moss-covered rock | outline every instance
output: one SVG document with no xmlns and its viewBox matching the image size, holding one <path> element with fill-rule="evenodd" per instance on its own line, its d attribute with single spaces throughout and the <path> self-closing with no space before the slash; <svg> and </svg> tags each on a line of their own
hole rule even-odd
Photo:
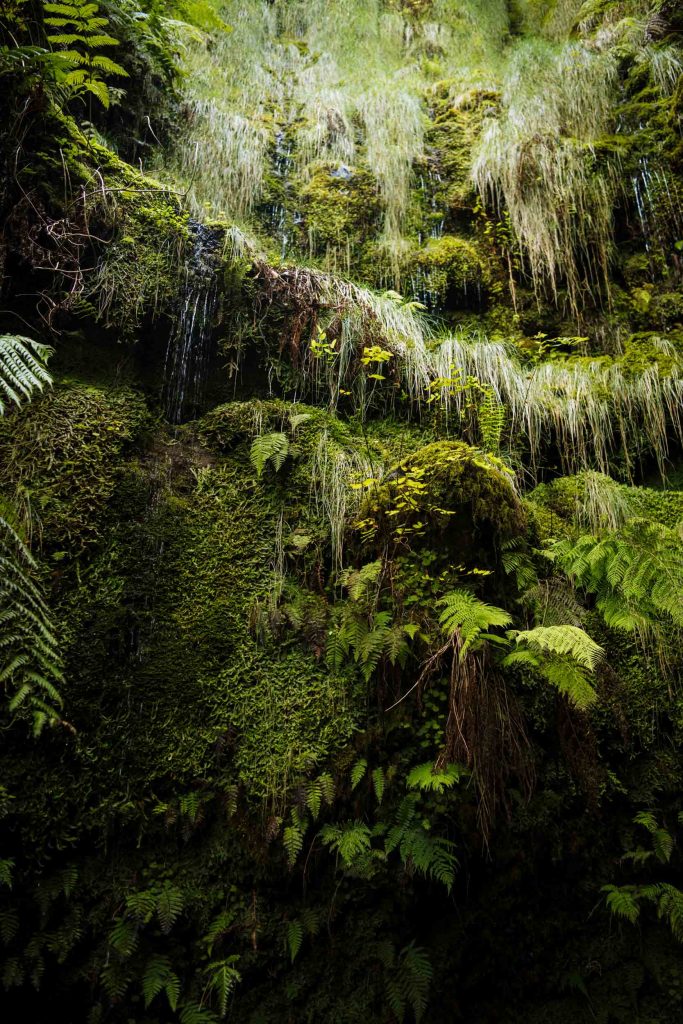
<svg viewBox="0 0 683 1024">
<path fill-rule="evenodd" d="M 442 303 L 450 296 L 453 301 L 461 303 L 469 298 L 473 306 L 477 304 L 489 279 L 489 273 L 487 261 L 473 241 L 452 235 L 446 235 L 439 238 L 432 239 L 416 254 L 415 263 L 419 280 L 428 294 L 434 294 Z"/>
<path fill-rule="evenodd" d="M 327 248 L 356 251 L 379 227 L 381 212 L 381 202 L 377 183 L 369 171 L 361 167 L 328 164 L 318 167 L 309 179 L 301 188 L 299 194 L 303 219 L 303 225 L 314 253 L 324 255 Z"/>
<path fill-rule="evenodd" d="M 55 558 L 79 552 L 101 537 L 107 508 L 119 481 L 123 455 L 150 421 L 143 397 L 131 387 L 115 384 L 106 385 L 64 380 L 26 408 L 0 420 L 0 487 L 9 495 L 16 494 L 20 506 L 25 505 L 39 539 Z"/>
<path fill-rule="evenodd" d="M 381 538 L 412 542 L 417 538 L 431 546 L 435 545 L 442 555 L 468 562 L 478 557 L 490 561 L 497 543 L 522 533 L 525 527 L 524 512 L 512 486 L 511 479 L 500 461 L 458 441 L 441 441 L 425 446 L 401 462 L 382 485 L 371 488 L 361 512 L 363 530 L 377 533 Z"/>
</svg>

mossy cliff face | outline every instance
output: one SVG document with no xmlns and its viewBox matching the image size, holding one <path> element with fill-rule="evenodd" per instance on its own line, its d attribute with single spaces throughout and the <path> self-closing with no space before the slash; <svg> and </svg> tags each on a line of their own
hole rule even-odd
<svg viewBox="0 0 683 1024">
<path fill-rule="evenodd" d="M 143 72 L 162 32 L 178 33 L 164 60 L 183 65 L 157 114 L 183 129 L 159 148 L 155 108 L 84 113 L 77 96 L 59 113 L 47 79 L 20 80 L 20 133 L 4 122 L 3 330 L 39 336 L 53 345 L 54 385 L 0 417 L 0 513 L 36 559 L 25 571 L 45 596 L 64 663 L 60 714 L 34 738 L 18 709 L 4 707 L 0 797 L 0 977 L 9 1019 L 94 1024 L 276 1024 L 394 1024 L 412 1020 L 498 1024 L 677 1024 L 683 1012 L 680 954 L 682 766 L 680 559 L 683 346 L 680 15 L 674 3 L 452 3 L 424 0 L 297 5 L 242 3 L 204 12 L 188 32 L 169 6 L 132 21 L 118 5 L 108 31 L 128 41 L 145 24 L 145 47 L 125 58 L 134 97 L 151 97 L 164 76 Z M 134 167 L 112 151 L 107 137 L 143 160 Z"/>
</svg>

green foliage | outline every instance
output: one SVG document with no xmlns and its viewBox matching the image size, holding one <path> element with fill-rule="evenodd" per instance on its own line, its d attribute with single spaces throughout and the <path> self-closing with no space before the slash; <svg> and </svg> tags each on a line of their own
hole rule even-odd
<svg viewBox="0 0 683 1024">
<path fill-rule="evenodd" d="M 384 846 L 387 855 L 396 849 L 407 869 L 439 882 L 450 892 L 455 876 L 455 872 L 458 862 L 454 852 L 454 843 L 440 836 L 432 836 L 425 827 L 425 823 L 418 810 L 419 797 L 415 794 L 410 794 L 402 800 L 387 833 Z"/>
<path fill-rule="evenodd" d="M 62 680 L 62 662 L 52 617 L 37 578 L 37 566 L 26 546 L 12 527 L 0 516 L 0 682 L 8 698 L 10 713 L 22 715 L 27 712 L 32 718 L 34 734 L 38 734 L 46 723 L 54 724 L 60 721 L 59 711 L 62 701 L 57 686 Z"/>
<path fill-rule="evenodd" d="M 216 998 L 219 1012 L 221 1018 L 226 1017 L 229 997 L 241 980 L 241 974 L 234 965 L 239 962 L 239 956 L 233 955 L 222 960 L 211 962 L 205 970 L 208 980 L 209 988 Z"/>
<path fill-rule="evenodd" d="M 252 443 L 250 453 L 251 462 L 260 478 L 268 462 L 271 462 L 276 472 L 281 469 L 289 453 L 290 447 L 287 435 L 281 432 L 275 432 L 267 434 L 262 434 L 256 437 Z"/>
<path fill-rule="evenodd" d="M 287 855 L 290 867 L 294 865 L 298 856 L 302 849 L 306 830 L 307 822 L 300 815 L 296 808 L 292 808 L 290 814 L 290 823 L 285 826 L 283 833 L 283 842 Z"/>
<path fill-rule="evenodd" d="M 25 337 L 12 335 L 1 335 L 0 340 L 0 415 L 4 414 L 6 401 L 20 406 L 22 401 L 29 400 L 36 390 L 42 391 L 44 386 L 51 384 L 52 378 L 46 368 L 47 361 L 53 350 L 49 347 Z"/>
<path fill-rule="evenodd" d="M 353 791 L 358 786 L 365 775 L 368 767 L 366 758 L 362 758 L 356 761 L 352 767 L 350 776 L 351 788 Z"/>
<path fill-rule="evenodd" d="M 463 777 L 463 769 L 458 765 L 453 763 L 445 765 L 443 768 L 435 767 L 430 761 L 413 768 L 408 774 L 406 784 L 409 789 L 417 789 L 423 792 L 430 792 L 442 793 L 447 789 L 451 788 Z"/>
<path fill-rule="evenodd" d="M 50 63 L 57 86 L 65 88 L 68 98 L 92 94 L 106 107 L 110 105 L 111 95 L 106 83 L 106 76 L 128 77 L 124 68 L 102 52 L 103 48 L 118 46 L 120 42 L 107 33 L 110 18 L 101 15 L 99 5 L 91 0 L 71 0 L 67 3 L 44 2 L 43 6 L 46 13 L 45 24 L 51 29 L 57 29 L 61 31 L 48 33 L 47 40 L 54 50 Z"/>
<path fill-rule="evenodd" d="M 400 951 L 393 963 L 393 956 L 385 954 L 382 958 L 384 965 L 388 970 L 386 980 L 386 988 L 388 1003 L 397 1020 L 402 1023 L 405 1019 L 406 1009 L 410 1007 L 418 1024 L 422 1020 L 427 1009 L 428 998 L 433 972 L 431 963 L 427 951 L 413 942 Z"/>
<path fill-rule="evenodd" d="M 661 650 L 669 643 L 671 628 L 683 628 L 683 609 L 680 598 L 683 587 L 683 560 L 680 531 L 645 519 L 632 519 L 620 529 L 600 538 L 585 536 L 561 543 L 554 552 L 557 561 L 576 583 L 595 597 L 596 605 L 608 626 L 614 629 L 654 636 Z"/>
<path fill-rule="evenodd" d="M 528 664 L 539 669 L 548 681 L 573 704 L 583 711 L 596 701 L 596 695 L 586 676 L 594 673 L 604 655 L 603 649 L 597 644 L 580 627 L 565 625 L 540 627 L 511 634 L 518 648 L 505 659 L 505 664 Z"/>
<path fill-rule="evenodd" d="M 145 1007 L 149 1006 L 156 996 L 164 992 L 167 998 L 170 1009 L 176 1011 L 180 989 L 180 980 L 172 968 L 171 961 L 167 956 L 155 955 L 148 960 L 145 967 L 142 982 L 142 989 Z"/>
<path fill-rule="evenodd" d="M 512 620 L 511 616 L 503 610 L 486 604 L 468 591 L 460 590 L 446 594 L 437 604 L 445 608 L 438 619 L 444 632 L 449 638 L 458 637 L 458 658 L 463 661 L 471 649 L 475 649 L 492 636 L 489 631 L 493 627 L 508 626 Z"/>
<path fill-rule="evenodd" d="M 357 860 L 364 858 L 371 848 L 371 830 L 364 822 L 357 821 L 339 825 L 325 825 L 320 833 L 321 842 L 337 855 L 346 869 L 352 867 Z"/>
</svg>

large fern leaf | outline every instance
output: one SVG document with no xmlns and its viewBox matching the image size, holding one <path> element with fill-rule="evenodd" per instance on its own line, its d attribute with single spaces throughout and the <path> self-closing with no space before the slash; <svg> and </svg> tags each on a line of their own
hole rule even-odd
<svg viewBox="0 0 683 1024">
<path fill-rule="evenodd" d="M 250 458 L 258 477 L 261 477 L 266 466 L 270 461 L 276 472 L 281 469 L 289 452 L 289 441 L 285 433 L 279 432 L 258 435 L 251 444 Z"/>
<path fill-rule="evenodd" d="M 439 620 L 445 634 L 450 637 L 458 635 L 460 639 L 460 659 L 464 659 L 471 648 L 493 627 L 509 625 L 512 621 L 510 615 L 502 609 L 484 603 L 468 590 L 455 590 L 446 595 L 437 603 L 444 608 Z"/>
<path fill-rule="evenodd" d="M 22 336 L 4 335 L 0 337 L 0 416 L 4 413 L 7 401 L 19 406 L 24 401 L 30 399 L 36 390 L 41 390 L 52 382 L 52 378 L 45 366 L 52 352 L 50 347 Z"/>
</svg>

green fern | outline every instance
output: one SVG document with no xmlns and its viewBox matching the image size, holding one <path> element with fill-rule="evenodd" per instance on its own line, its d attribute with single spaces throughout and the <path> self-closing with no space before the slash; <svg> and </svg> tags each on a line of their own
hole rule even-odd
<svg viewBox="0 0 683 1024">
<path fill-rule="evenodd" d="M 556 546 L 553 553 L 557 561 L 576 583 L 595 597 L 598 610 L 611 628 L 653 636 L 664 653 L 670 644 L 671 627 L 683 628 L 683 550 L 680 527 L 672 529 L 646 519 L 633 519 L 620 529 L 600 538 L 584 536 L 573 542 L 565 541 Z"/>
<path fill-rule="evenodd" d="M 241 975 L 234 965 L 239 962 L 239 955 L 232 955 L 224 959 L 210 963 L 205 970 L 208 981 L 208 987 L 216 998 L 220 1017 L 226 1017 L 229 997 L 241 980 Z"/>
<path fill-rule="evenodd" d="M 503 660 L 504 665 L 527 665 L 537 670 L 561 693 L 578 708 L 584 710 L 596 701 L 597 696 L 587 676 L 595 671 L 605 653 L 581 628 L 570 625 L 556 626 L 541 626 L 525 631 L 512 631 L 508 636 L 515 641 L 517 648 Z"/>
<path fill-rule="evenodd" d="M 352 766 L 350 779 L 351 783 L 351 789 L 355 790 L 365 775 L 368 766 L 366 758 L 361 758 Z"/>
<path fill-rule="evenodd" d="M 439 620 L 444 633 L 451 638 L 458 636 L 459 644 L 459 659 L 464 660 L 469 650 L 475 648 L 484 640 L 490 639 L 489 631 L 492 627 L 505 626 L 511 624 L 511 616 L 502 609 L 485 604 L 467 590 L 459 590 L 448 593 L 437 603 L 444 608 Z"/>
<path fill-rule="evenodd" d="M 109 934 L 109 943 L 114 950 L 120 955 L 124 957 L 130 957 L 135 950 L 138 944 L 138 927 L 135 921 L 125 918 L 121 918 L 114 926 Z"/>
<path fill-rule="evenodd" d="M 220 913 L 211 923 L 202 941 L 206 946 L 208 954 L 211 955 L 215 946 L 228 931 L 232 927 L 235 917 L 235 913 L 229 910 L 225 910 Z"/>
<path fill-rule="evenodd" d="M 53 350 L 49 347 L 25 337 L 13 335 L 1 335 L 0 340 L 0 415 L 4 414 L 7 402 L 20 406 L 23 401 L 29 400 L 36 391 L 42 391 L 45 386 L 52 384 L 52 378 L 46 368 L 46 364 Z"/>
<path fill-rule="evenodd" d="M 45 24 L 49 27 L 68 31 L 48 33 L 47 39 L 53 50 L 51 65 L 58 84 L 67 90 L 70 97 L 88 94 L 96 97 L 106 109 L 110 104 L 110 93 L 103 76 L 127 77 L 127 72 L 122 66 L 100 51 L 104 48 L 118 46 L 120 42 L 105 31 L 110 21 L 108 17 L 99 15 L 99 5 L 91 0 L 69 0 L 69 3 L 44 2 L 43 7 L 46 13 Z"/>
<path fill-rule="evenodd" d="M 34 733 L 38 734 L 47 723 L 53 724 L 60 721 L 59 711 L 62 701 L 56 685 L 62 681 L 61 661 L 50 613 L 36 579 L 37 566 L 22 540 L 6 520 L 0 517 L 0 682 L 9 698 L 9 709 L 11 713 L 28 711 L 32 715 Z"/>
<path fill-rule="evenodd" d="M 375 796 L 378 804 L 381 805 L 385 787 L 385 775 L 384 770 L 380 767 L 376 767 L 372 773 L 372 779 Z"/>
<path fill-rule="evenodd" d="M 180 981 L 177 975 L 172 969 L 170 959 L 166 956 L 158 955 L 150 958 L 146 964 L 142 981 L 142 988 L 145 1007 L 149 1007 L 151 1003 L 160 993 L 164 992 L 167 998 L 170 1009 L 176 1011 L 180 989 Z"/>
<path fill-rule="evenodd" d="M 261 477 L 266 466 L 270 462 L 277 473 L 281 469 L 289 453 L 289 441 L 286 434 L 279 432 L 258 435 L 251 444 L 250 459 L 258 477 Z"/>
<path fill-rule="evenodd" d="M 285 827 L 283 834 L 283 843 L 285 847 L 290 867 L 293 866 L 297 858 L 303 847 L 304 838 L 307 825 L 306 820 L 301 818 L 296 808 L 292 808 L 290 814 L 290 824 Z"/>
<path fill-rule="evenodd" d="M 288 922 L 286 934 L 286 942 L 290 957 L 291 963 L 294 963 L 303 943 L 304 933 L 303 925 L 299 920 Z"/>
<path fill-rule="evenodd" d="M 5 946 L 9 945 L 12 940 L 16 935 L 19 929 L 19 917 L 17 912 L 14 908 L 9 908 L 4 910 L 0 911 L 0 939 Z"/>
<path fill-rule="evenodd" d="M 0 885 L 10 888 L 12 887 L 12 875 L 15 864 L 14 860 L 11 858 L 6 858 L 4 859 L 0 859 Z"/>
<path fill-rule="evenodd" d="M 589 671 L 594 672 L 604 655 L 603 649 L 582 629 L 569 625 L 559 626 L 540 626 L 533 629 L 514 633 L 514 638 L 517 645 L 527 646 L 538 653 L 556 655 L 569 658 Z"/>
<path fill-rule="evenodd" d="M 464 773 L 462 767 L 454 763 L 449 764 L 441 769 L 436 768 L 431 761 L 412 768 L 407 777 L 406 784 L 409 789 L 417 789 L 421 791 L 430 791 L 441 793 L 455 785 L 462 777 Z"/>
<path fill-rule="evenodd" d="M 623 918 L 632 923 L 636 922 L 640 914 L 640 909 L 634 896 L 635 890 L 635 886 L 625 886 L 619 887 L 612 885 L 607 885 L 602 887 L 602 892 L 606 893 L 606 903 L 611 912 L 615 915 Z"/>
<path fill-rule="evenodd" d="M 387 855 L 397 850 L 406 868 L 438 881 L 450 892 L 455 878 L 455 873 L 458 863 L 452 842 L 441 837 L 433 837 L 423 826 L 422 816 L 418 814 L 417 806 L 418 796 L 410 793 L 400 804 L 393 823 L 385 839 L 385 851 Z"/>
<path fill-rule="evenodd" d="M 180 1024 L 218 1024 L 219 1019 L 215 1013 L 207 1007 L 204 1007 L 192 1001 L 188 1001 L 183 1003 L 179 1011 L 179 1016 Z"/>
<path fill-rule="evenodd" d="M 350 868 L 360 858 L 367 854 L 371 847 L 371 829 L 361 821 L 349 822 L 344 825 L 325 825 L 319 834 L 323 844 L 327 846 L 339 856 L 345 868 Z"/>
<path fill-rule="evenodd" d="M 181 913 L 184 905 L 184 898 L 181 891 L 166 881 L 156 897 L 156 910 L 161 929 L 164 934 L 168 934 Z"/>
<path fill-rule="evenodd" d="M 343 570 L 340 576 L 340 582 L 348 591 L 351 599 L 356 602 L 367 600 L 374 594 L 383 568 L 381 559 L 364 565 L 359 569 L 350 568 Z"/>
</svg>

